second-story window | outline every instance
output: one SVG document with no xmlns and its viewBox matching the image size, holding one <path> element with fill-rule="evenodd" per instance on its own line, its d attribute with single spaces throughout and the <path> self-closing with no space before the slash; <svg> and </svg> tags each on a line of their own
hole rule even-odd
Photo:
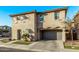
<svg viewBox="0 0 79 59">
<path fill-rule="evenodd" d="M 28 17 L 24 15 L 23 16 L 22 15 L 23 19 L 27 19 Z"/>
<path fill-rule="evenodd" d="M 18 16 L 15 18 L 18 20 L 20 20 L 20 17 Z"/>
<path fill-rule="evenodd" d="M 40 22 L 43 22 L 44 20 L 44 15 L 40 15 L 39 19 L 40 17 Z"/>
<path fill-rule="evenodd" d="M 16 19 L 19 20 L 24 20 L 28 18 L 27 16 L 23 15 L 21 16 L 17 16 Z"/>
<path fill-rule="evenodd" d="M 54 15 L 54 16 L 56 20 L 59 19 L 59 12 L 55 12 Z"/>
<path fill-rule="evenodd" d="M 20 20 L 24 20 L 27 19 L 27 16 L 23 15 L 19 17 L 22 19 Z"/>
</svg>

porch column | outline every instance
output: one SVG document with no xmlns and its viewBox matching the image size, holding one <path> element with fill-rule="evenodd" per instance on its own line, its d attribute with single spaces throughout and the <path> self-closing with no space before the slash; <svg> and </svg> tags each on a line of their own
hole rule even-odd
<svg viewBox="0 0 79 59">
<path fill-rule="evenodd" d="M 38 30 L 38 35 L 37 33 L 38 39 L 39 41 L 40 39 L 40 30 Z"/>
<path fill-rule="evenodd" d="M 79 41 L 79 28 L 77 31 L 77 38 Z"/>
<path fill-rule="evenodd" d="M 64 27 L 62 30 L 62 39 L 64 43 L 66 39 L 65 31 Z"/>
</svg>

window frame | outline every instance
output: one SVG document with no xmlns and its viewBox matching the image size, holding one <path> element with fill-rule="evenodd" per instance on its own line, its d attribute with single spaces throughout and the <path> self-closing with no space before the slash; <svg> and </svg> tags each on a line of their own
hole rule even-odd
<svg viewBox="0 0 79 59">
<path fill-rule="evenodd" d="M 20 16 L 18 16 L 17 15 L 16 20 L 20 20 Z"/>
<path fill-rule="evenodd" d="M 42 22 L 44 21 L 44 15 L 39 15 L 39 19 L 41 23 Z"/>
<path fill-rule="evenodd" d="M 54 16 L 55 20 L 59 19 L 59 12 L 54 12 Z"/>
</svg>

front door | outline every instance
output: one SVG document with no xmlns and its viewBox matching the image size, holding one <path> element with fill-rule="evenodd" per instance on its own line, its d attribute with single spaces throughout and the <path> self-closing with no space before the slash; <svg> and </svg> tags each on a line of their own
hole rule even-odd
<svg viewBox="0 0 79 59">
<path fill-rule="evenodd" d="M 19 30 L 21 29 L 17 30 L 17 39 L 20 40 L 21 38 L 21 30 Z"/>
</svg>

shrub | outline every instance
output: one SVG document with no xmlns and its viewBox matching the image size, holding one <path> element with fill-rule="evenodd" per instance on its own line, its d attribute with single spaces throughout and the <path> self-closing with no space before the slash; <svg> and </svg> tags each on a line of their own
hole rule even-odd
<svg viewBox="0 0 79 59">
<path fill-rule="evenodd" d="M 30 34 L 26 33 L 22 35 L 22 38 L 26 41 L 31 41 L 29 39 L 29 35 Z"/>
</svg>

